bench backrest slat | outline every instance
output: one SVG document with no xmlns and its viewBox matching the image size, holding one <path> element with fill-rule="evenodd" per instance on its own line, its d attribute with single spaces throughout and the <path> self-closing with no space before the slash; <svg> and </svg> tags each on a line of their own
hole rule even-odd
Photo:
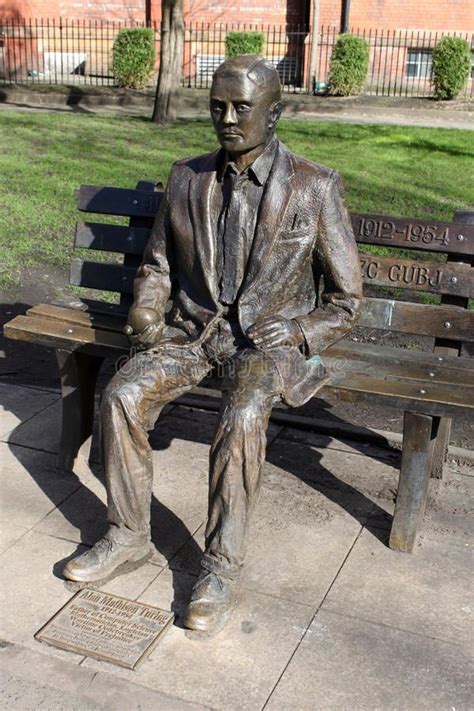
<svg viewBox="0 0 474 711">
<path fill-rule="evenodd" d="M 400 333 L 434 337 L 446 339 L 474 342 L 474 312 L 457 306 L 441 305 L 429 305 L 386 299 L 366 297 L 363 302 L 362 310 L 358 325 L 367 328 L 386 330 Z"/>
<path fill-rule="evenodd" d="M 433 252 L 440 252 L 448 254 L 474 255 L 474 226 L 460 222 L 451 223 L 401 217 L 385 216 L 377 214 L 364 214 L 352 213 L 351 218 L 355 236 L 358 243 L 413 250 L 419 250 Z"/>
<path fill-rule="evenodd" d="M 76 225 L 75 238 L 75 246 L 89 249 L 133 255 L 142 256 L 145 247 L 151 232 L 150 228 L 142 227 L 135 227 L 88 222 L 78 222 Z"/>
<path fill-rule="evenodd" d="M 360 253 L 360 257 L 364 283 L 369 285 L 386 286 L 432 293 L 437 294 L 448 294 L 469 297 L 473 296 L 473 270 L 469 265 L 400 259 L 394 256 L 386 257 L 370 254 Z"/>
<path fill-rule="evenodd" d="M 102 187 L 86 185 L 82 185 L 78 191 L 77 200 L 77 206 L 80 211 L 119 216 L 151 218 L 155 217 L 162 199 L 162 192 L 120 188 Z"/>
<path fill-rule="evenodd" d="M 75 259 L 71 262 L 70 273 L 70 282 L 72 285 L 105 291 L 117 292 L 125 295 L 133 293 L 133 282 L 137 268 L 123 265 L 88 261 L 79 259 Z"/>
</svg>

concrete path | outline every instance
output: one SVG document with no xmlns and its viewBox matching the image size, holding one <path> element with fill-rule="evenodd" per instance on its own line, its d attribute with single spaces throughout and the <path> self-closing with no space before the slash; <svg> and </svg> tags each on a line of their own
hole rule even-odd
<svg viewBox="0 0 474 711">
<path fill-rule="evenodd" d="M 283 117 L 316 121 L 327 121 L 362 124 L 383 124 L 441 128 L 474 129 L 474 102 L 436 102 L 420 99 L 377 97 L 357 97 L 341 98 L 283 94 Z M 102 94 L 87 93 L 87 89 L 78 94 L 56 91 L 47 92 L 33 91 L 20 87 L 0 87 L 0 111 L 50 111 L 92 113 L 151 117 L 154 95 L 144 92 L 123 92 L 123 97 L 119 90 Z M 209 118 L 208 92 L 183 89 L 180 95 L 178 105 L 178 117 L 183 118 Z"/>
<path fill-rule="evenodd" d="M 419 544 L 412 556 L 390 551 L 387 540 L 398 476 L 399 452 L 271 425 L 261 498 L 254 518 L 240 604 L 227 628 L 217 638 L 203 642 L 189 637 L 182 627 L 182 613 L 197 572 L 206 515 L 207 463 L 216 414 L 179 406 L 168 407 L 152 435 L 156 476 L 152 509 L 153 536 L 156 552 L 148 563 L 99 587 L 105 591 L 175 611 L 177 620 L 145 662 L 135 672 L 40 644 L 33 635 L 73 594 L 60 575 L 65 560 L 91 544 L 105 531 L 105 491 L 101 482 L 94 440 L 90 468 L 83 453 L 75 474 L 59 474 L 54 467 L 59 431 L 59 396 L 55 390 L 0 384 L 0 460 L 2 464 L 1 617 L 0 665 L 3 675 L 2 709 L 148 710 L 215 709 L 353 711 L 468 711 L 473 708 L 474 688 L 472 657 L 472 504 L 474 489 L 474 470 L 451 462 L 445 483 L 433 482 L 430 503 Z"/>
</svg>

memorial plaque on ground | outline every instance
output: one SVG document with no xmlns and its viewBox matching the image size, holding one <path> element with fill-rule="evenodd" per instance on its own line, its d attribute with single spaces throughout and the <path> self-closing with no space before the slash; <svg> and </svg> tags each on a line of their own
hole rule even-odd
<svg viewBox="0 0 474 711">
<path fill-rule="evenodd" d="M 130 600 L 92 589 L 84 588 L 74 595 L 35 635 L 36 640 L 70 651 L 113 663 L 133 670 L 149 654 L 159 638 L 171 623 L 174 617 L 173 613 L 139 602 Z"/>
</svg>

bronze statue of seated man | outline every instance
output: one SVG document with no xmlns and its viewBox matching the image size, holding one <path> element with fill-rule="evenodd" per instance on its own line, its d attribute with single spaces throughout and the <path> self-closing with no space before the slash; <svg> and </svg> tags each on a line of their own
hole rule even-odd
<svg viewBox="0 0 474 711">
<path fill-rule="evenodd" d="M 146 559 L 150 550 L 150 508 L 153 472 L 148 435 L 164 406 L 196 386 L 218 362 L 229 365 L 218 425 L 210 452 L 209 506 L 202 571 L 195 585 L 183 622 L 187 628 L 213 633 L 222 628 L 231 614 L 246 547 L 247 528 L 258 497 L 271 406 L 281 400 L 292 406 L 302 405 L 326 382 L 326 376 L 318 354 L 353 327 L 360 309 L 361 281 L 358 255 L 338 173 L 292 154 L 274 134 L 282 109 L 279 77 L 273 66 L 258 56 L 246 55 L 227 59 L 214 73 L 210 101 L 211 116 L 221 148 L 213 153 L 175 162 L 134 286 L 134 302 L 129 315 L 127 331 L 138 350 L 110 382 L 103 395 L 101 407 L 102 452 L 108 498 L 109 533 L 90 550 L 66 564 L 64 577 L 83 582 L 100 580 L 114 572 L 122 563 Z M 318 297 L 319 276 L 324 278 L 324 289 Z M 172 307 L 165 317 L 165 307 L 171 296 Z"/>
</svg>

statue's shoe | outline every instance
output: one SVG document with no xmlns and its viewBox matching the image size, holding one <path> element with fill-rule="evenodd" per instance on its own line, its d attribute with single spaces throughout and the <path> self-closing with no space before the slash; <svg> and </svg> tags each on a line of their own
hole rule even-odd
<svg viewBox="0 0 474 711">
<path fill-rule="evenodd" d="M 144 562 L 151 554 L 150 542 L 128 544 L 114 540 L 113 536 L 107 535 L 97 542 L 92 548 L 66 564 L 63 570 L 63 575 L 66 579 L 77 582 L 93 582 L 107 578 L 111 575 L 121 566 L 126 563 L 135 563 Z"/>
<path fill-rule="evenodd" d="M 209 635 L 213 635 L 222 630 L 229 620 L 236 603 L 236 582 L 207 571 L 202 573 L 194 587 L 191 598 L 185 613 L 184 626 L 188 629 L 205 633 Z"/>
</svg>

